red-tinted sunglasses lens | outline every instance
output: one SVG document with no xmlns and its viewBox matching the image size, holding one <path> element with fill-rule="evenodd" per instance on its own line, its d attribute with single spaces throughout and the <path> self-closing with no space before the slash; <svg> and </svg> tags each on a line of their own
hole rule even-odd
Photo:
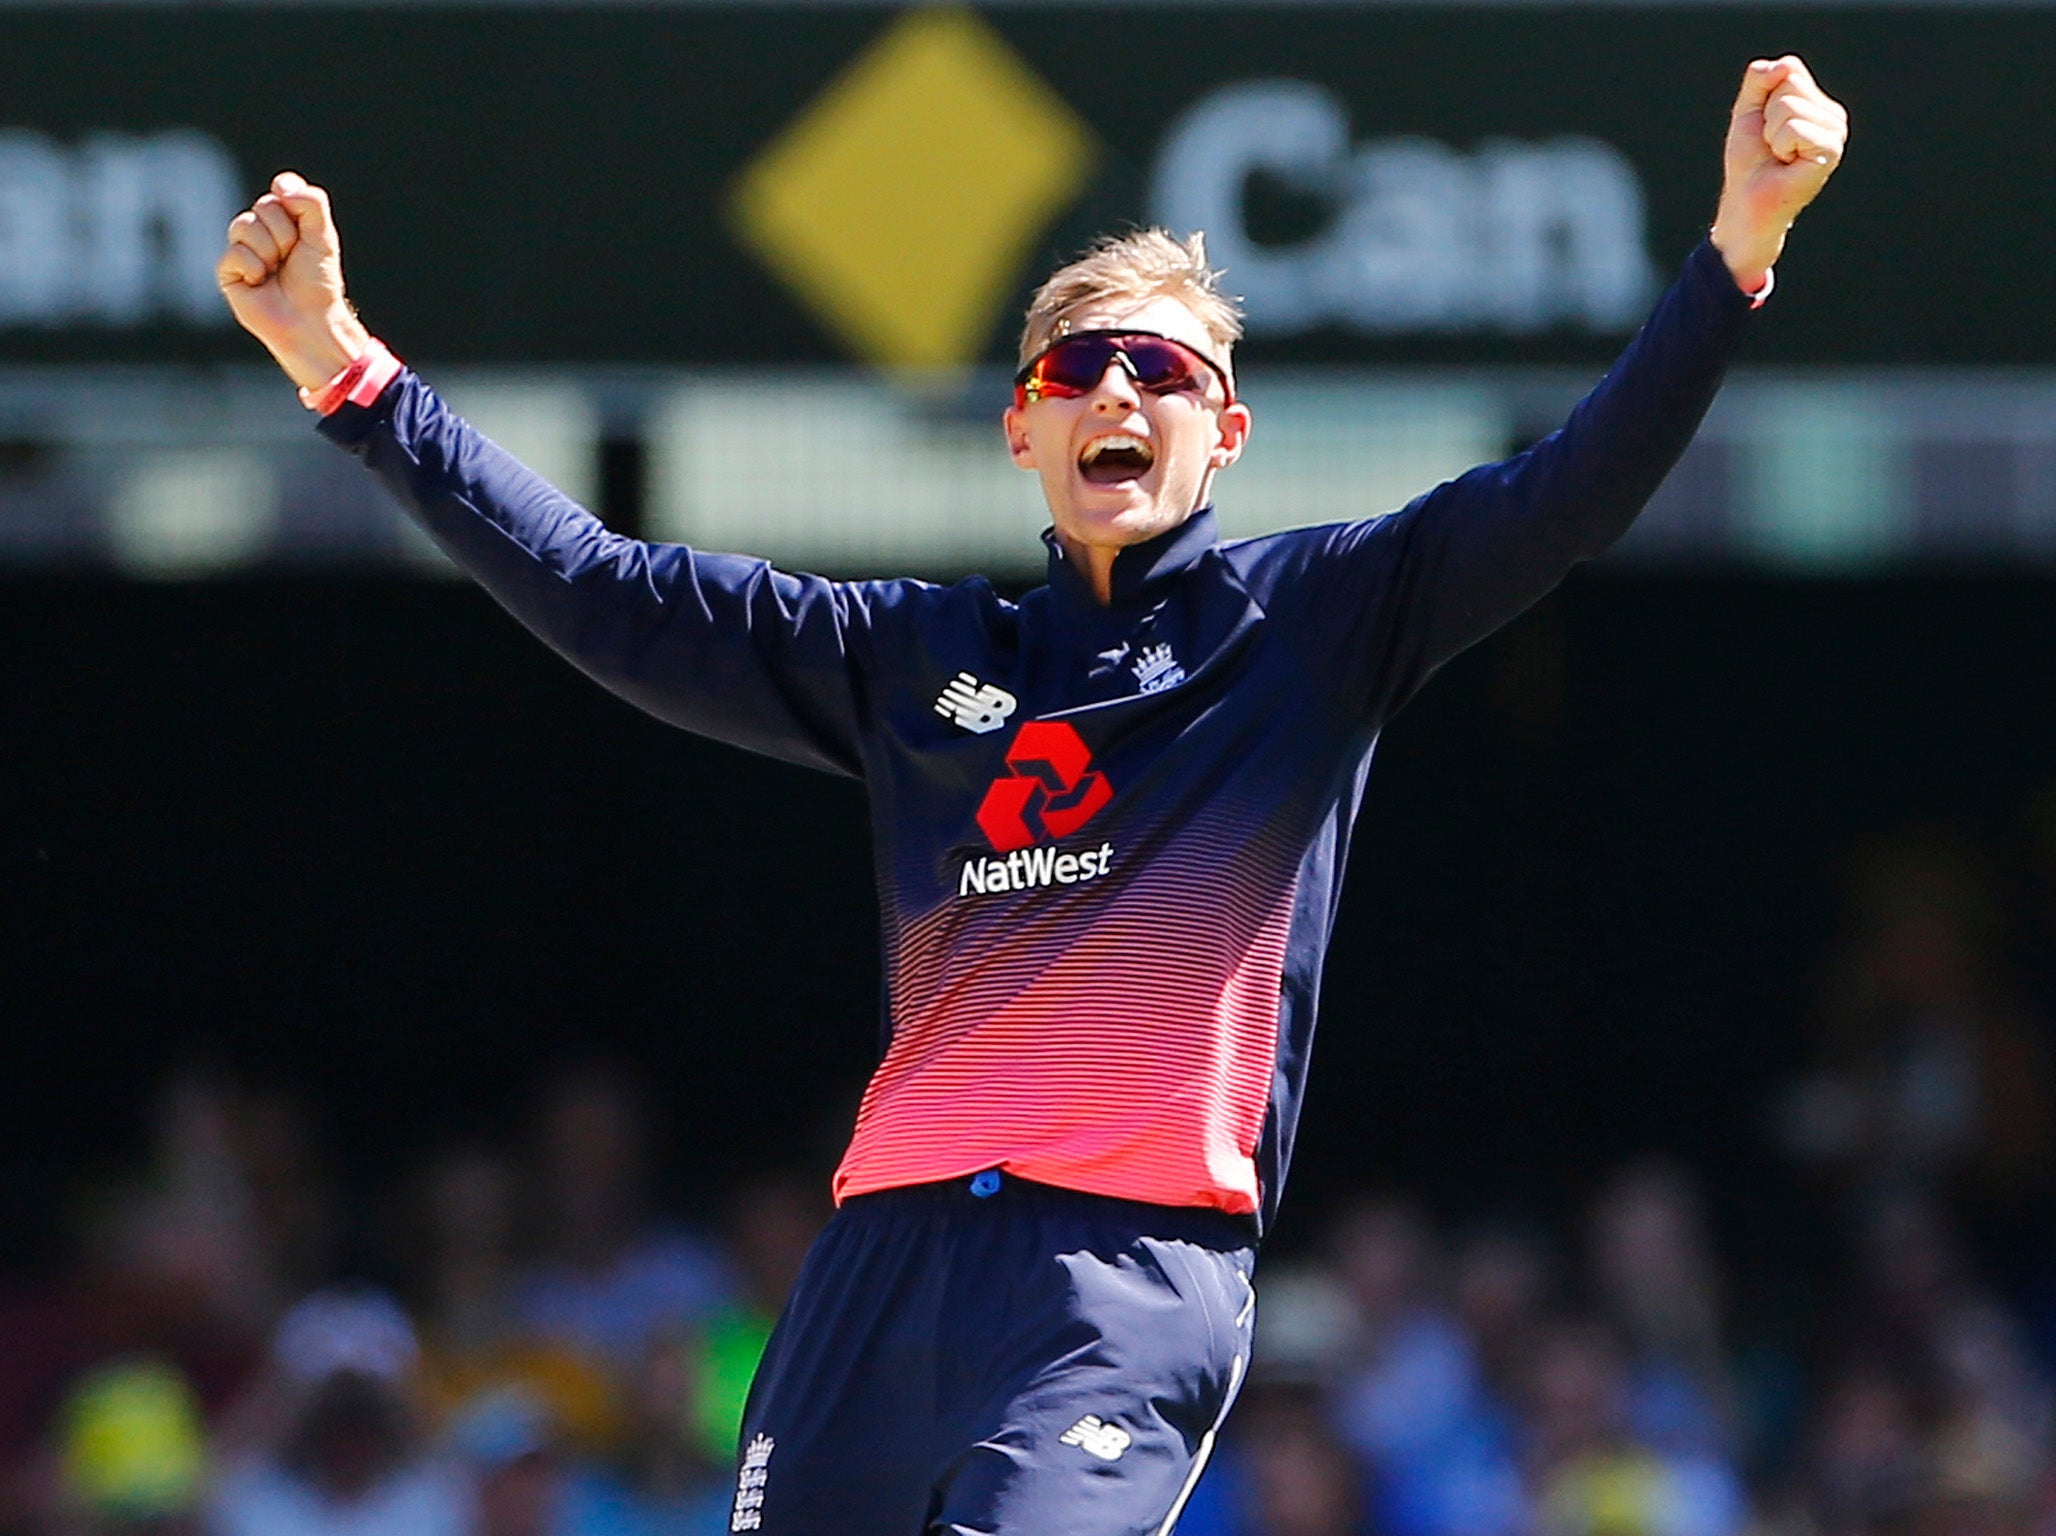
<svg viewBox="0 0 2056 1536">
<path fill-rule="evenodd" d="M 1045 396 L 1072 397 L 1087 392 L 1097 384 L 1117 350 L 1110 339 L 1103 337 L 1076 337 L 1060 341 L 1045 351 L 1030 368 L 1027 380 L 1031 394 L 1039 398 Z"/>
<path fill-rule="evenodd" d="M 1140 387 L 1158 394 L 1201 385 L 1211 366 L 1198 353 L 1171 339 L 1144 335 L 1081 335 L 1062 339 L 1040 355 L 1021 373 L 1017 384 L 1026 398 L 1072 398 L 1096 388 L 1110 363 L 1120 356 Z"/>
<path fill-rule="evenodd" d="M 1134 337 L 1125 339 L 1122 349 L 1133 365 L 1137 379 L 1141 386 L 1154 392 L 1167 392 L 1188 387 L 1203 387 L 1205 374 L 1210 371 L 1209 365 L 1190 349 L 1175 341 L 1151 337 Z"/>
</svg>

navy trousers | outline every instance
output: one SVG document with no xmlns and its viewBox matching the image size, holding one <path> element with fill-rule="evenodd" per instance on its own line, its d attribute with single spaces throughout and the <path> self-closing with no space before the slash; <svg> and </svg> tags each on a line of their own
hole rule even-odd
<svg viewBox="0 0 2056 1536">
<path fill-rule="evenodd" d="M 792 1536 L 1169 1536 L 1247 1368 L 1254 1317 L 1254 1228 L 1222 1212 L 1154 1206 L 1049 1188 L 987 1171 L 971 1179 L 855 1197 L 842 1206 L 811 1250 L 760 1366 L 745 1412 L 732 1531 Z"/>
</svg>

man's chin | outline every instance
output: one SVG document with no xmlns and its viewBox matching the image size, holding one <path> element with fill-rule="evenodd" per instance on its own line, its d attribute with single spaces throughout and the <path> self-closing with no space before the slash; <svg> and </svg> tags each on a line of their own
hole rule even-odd
<svg viewBox="0 0 2056 1536">
<path fill-rule="evenodd" d="M 1090 541 L 1097 543 L 1136 543 L 1152 537 L 1183 520 L 1181 515 L 1165 507 L 1158 496 L 1140 481 L 1126 481 L 1108 485 L 1084 482 L 1074 500 L 1074 515 L 1083 531 L 1097 536 Z"/>
</svg>

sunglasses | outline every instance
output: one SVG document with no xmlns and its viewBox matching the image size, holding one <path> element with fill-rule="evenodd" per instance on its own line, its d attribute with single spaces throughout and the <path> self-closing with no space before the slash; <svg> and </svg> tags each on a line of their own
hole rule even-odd
<svg viewBox="0 0 2056 1536">
<path fill-rule="evenodd" d="M 1204 390 L 1207 371 L 1222 383 L 1227 403 L 1234 403 L 1234 390 L 1226 370 L 1183 342 L 1148 331 L 1094 331 L 1075 332 L 1058 339 L 1028 362 L 1014 377 L 1016 407 L 1046 398 L 1077 398 L 1097 387 L 1110 363 L 1119 362 L 1139 388 L 1159 396 L 1187 389 Z"/>
</svg>

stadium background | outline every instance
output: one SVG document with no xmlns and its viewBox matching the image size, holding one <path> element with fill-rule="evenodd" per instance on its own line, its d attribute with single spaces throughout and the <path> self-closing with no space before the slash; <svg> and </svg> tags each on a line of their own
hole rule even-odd
<svg viewBox="0 0 2056 1536">
<path fill-rule="evenodd" d="M 1704 437 L 1627 545 L 1450 668 L 1386 735 L 1331 960 L 1307 1124 L 1276 1250 L 1286 1295 L 1346 1246 L 1344 1212 L 1419 1210 L 1447 1237 L 1495 1222 L 1546 1234 L 1568 1275 L 1601 1192 L 1655 1154 L 1703 1199 L 1729 1343 L 1769 1340 L 1809 1386 L 1723 1444 L 1762 1520 L 1849 1531 L 1937 1519 L 1948 1413 L 1933 1409 L 1922 1482 L 1851 1513 L 1805 1491 L 1837 1308 L 1866 1305 L 1855 1212 L 1910 1198 L 1946 1214 L 1966 1285 L 1998 1301 L 2029 1390 L 2010 1472 L 1970 1501 L 2001 1530 L 2045 1520 L 2053 1261 L 2046 1110 L 2056 974 L 2056 724 L 2046 701 L 2056 523 L 2056 150 L 2044 6 L 1209 5 L 901 11 L 854 5 L 0 5 L 0 658 L 0 1004 L 13 1054 L 0 1089 L 0 1343 L 88 1284 L 99 1221 L 135 1181 L 164 1180 L 166 1086 L 201 1077 L 290 1089 L 337 1215 L 296 1281 L 406 1283 L 391 1194 L 452 1144 L 520 1145 L 556 1074 L 611 1061 L 651 1096 L 658 1206 L 717 1228 L 752 1181 L 828 1163 L 875 1048 L 876 936 L 859 792 L 661 729 L 573 676 L 409 537 L 213 304 L 207 273 L 226 214 L 286 164 L 333 188 L 360 311 L 471 415 L 629 530 L 764 551 L 814 569 L 1035 579 L 1035 506 L 996 452 L 1013 317 L 1038 274 L 1097 230 L 1195 205 L 1172 150 L 1238 88 L 1338 111 L 1345 144 L 1259 144 L 1226 191 L 1249 263 L 1273 266 L 1242 360 L 1259 446 L 1219 493 L 1236 528 L 1361 514 L 1542 433 L 1610 355 L 1710 211 L 1731 84 L 1752 53 L 1800 51 L 1856 120 L 1850 162 L 1797 231 L 1776 298 Z M 96 1358 L 85 1344 L 55 1365 L 0 1360 L 0 1451 L 35 1467 Z M 1939 930 L 1970 954 L 1958 993 L 1851 1027 L 1878 945 Z M 1931 1146 L 1820 1128 L 1829 1090 L 1950 1102 Z M 1438 1530 L 1394 1501 L 1399 1453 L 1359 1438 L 1364 1531 Z M 1343 1390 L 1285 1370 L 1254 1417 L 1321 1462 L 1294 1392 Z M 12 1472 L 5 1528 L 45 1529 Z M 1424 143 L 1450 203 L 1403 180 Z"/>
</svg>

